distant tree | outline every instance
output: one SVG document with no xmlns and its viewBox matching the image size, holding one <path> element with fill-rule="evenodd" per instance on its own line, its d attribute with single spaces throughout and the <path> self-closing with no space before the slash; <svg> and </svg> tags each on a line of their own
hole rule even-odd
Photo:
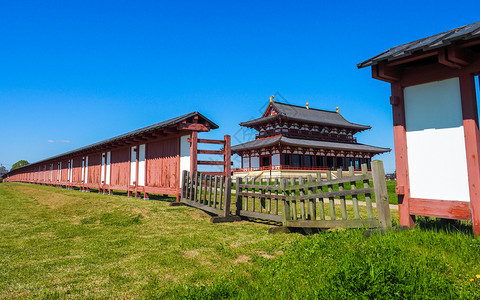
<svg viewBox="0 0 480 300">
<path fill-rule="evenodd" d="M 5 166 L 4 166 L 0 164 L 0 176 L 4 175 L 4 174 L 8 173 L 8 171 Z"/>
<path fill-rule="evenodd" d="M 25 166 L 29 164 L 29 162 L 25 160 L 21 160 L 13 164 L 11 170 L 9 171 L 11 171 L 18 168 Z"/>
</svg>

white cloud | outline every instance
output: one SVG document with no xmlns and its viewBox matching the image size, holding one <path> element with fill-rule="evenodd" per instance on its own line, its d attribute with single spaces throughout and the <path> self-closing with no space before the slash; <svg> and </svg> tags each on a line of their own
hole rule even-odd
<svg viewBox="0 0 480 300">
<path fill-rule="evenodd" d="M 69 140 L 56 140 L 48 139 L 50 140 L 46 140 L 50 143 L 56 143 L 54 142 L 63 143 L 71 143 L 71 141 Z"/>
</svg>

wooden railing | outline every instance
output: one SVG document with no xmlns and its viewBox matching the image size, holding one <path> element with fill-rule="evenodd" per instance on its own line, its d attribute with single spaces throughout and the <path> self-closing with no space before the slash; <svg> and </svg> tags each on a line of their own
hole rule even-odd
<svg viewBox="0 0 480 300">
<path fill-rule="evenodd" d="M 318 167 L 302 167 L 298 166 L 282 165 L 275 165 L 273 166 L 253 167 L 237 168 L 233 169 L 233 172 L 251 172 L 255 171 L 284 170 L 295 170 L 304 171 L 302 170 L 309 171 L 326 171 L 334 169 L 326 166 Z M 354 169 L 355 173 L 361 171 L 361 169 Z"/>
<path fill-rule="evenodd" d="M 192 143 L 191 152 L 191 158 L 192 174 L 198 171 L 197 165 L 223 166 L 223 170 L 219 172 L 211 171 L 202 172 L 203 174 L 210 175 L 218 175 L 222 176 L 231 177 L 231 139 L 230 135 L 225 135 L 223 140 L 202 139 L 198 139 L 197 132 L 192 132 L 192 136 L 188 141 Z M 223 146 L 221 150 L 208 150 L 198 149 L 198 143 L 209 144 L 214 144 Z M 198 154 L 220 155 L 223 156 L 223 160 L 198 160 Z"/>
</svg>

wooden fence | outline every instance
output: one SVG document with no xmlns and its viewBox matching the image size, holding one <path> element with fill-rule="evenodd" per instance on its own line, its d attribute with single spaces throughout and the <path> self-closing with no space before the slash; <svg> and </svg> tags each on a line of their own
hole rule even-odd
<svg viewBox="0 0 480 300">
<path fill-rule="evenodd" d="M 321 180 L 321 175 L 314 179 L 310 176 L 305 181 L 304 177 L 271 181 L 263 179 L 258 181 L 247 179 L 243 182 L 242 178 L 237 178 L 236 189 L 236 214 L 243 217 L 282 222 L 283 226 L 290 227 L 319 228 L 333 228 L 337 227 L 350 228 L 360 228 L 364 227 L 373 228 L 380 227 L 387 230 L 391 225 L 391 220 L 383 165 L 383 161 L 373 161 L 372 166 L 372 173 L 368 172 L 366 163 L 362 165 L 362 175 L 355 175 L 353 167 L 349 168 L 349 177 L 343 177 L 342 170 L 337 170 L 337 179 L 332 179 L 332 173 L 328 171 L 326 180 Z M 377 217 L 375 217 L 371 194 L 375 194 L 376 202 Z M 373 179 L 373 189 L 368 183 Z M 360 209 L 360 206 L 365 207 L 366 212 Z M 363 200 L 361 206 L 359 198 Z M 347 209 L 347 200 L 349 204 Z"/>
<path fill-rule="evenodd" d="M 219 217 L 212 219 L 212 222 L 222 222 L 239 220 L 239 216 L 238 219 L 231 215 L 230 211 L 231 201 L 231 177 L 219 175 L 213 175 L 197 172 L 190 173 L 190 172 L 184 170 L 182 176 L 183 182 L 181 193 L 181 202 L 187 205 L 198 208 L 216 215 Z"/>
</svg>

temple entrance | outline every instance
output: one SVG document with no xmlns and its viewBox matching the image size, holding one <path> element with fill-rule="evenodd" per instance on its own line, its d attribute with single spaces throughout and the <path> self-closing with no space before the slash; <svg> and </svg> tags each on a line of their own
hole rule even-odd
<svg viewBox="0 0 480 300">
<path fill-rule="evenodd" d="M 335 167 L 334 157 L 327 157 L 327 166 L 330 170 L 331 169 Z"/>
<path fill-rule="evenodd" d="M 261 167 L 266 167 L 271 165 L 270 160 L 270 156 L 265 156 L 261 158 Z"/>
</svg>

